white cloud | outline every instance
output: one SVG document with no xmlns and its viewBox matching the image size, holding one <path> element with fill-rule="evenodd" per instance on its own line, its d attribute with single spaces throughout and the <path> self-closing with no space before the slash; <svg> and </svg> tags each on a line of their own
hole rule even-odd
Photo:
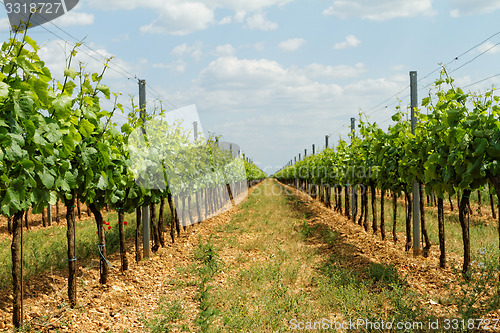
<svg viewBox="0 0 500 333">
<path fill-rule="evenodd" d="M 213 6 L 219 8 L 223 8 L 230 9 L 235 11 L 252 12 L 256 11 L 260 11 L 264 9 L 276 6 L 280 7 L 285 5 L 291 2 L 293 0 L 253 0 L 251 1 L 247 0 L 208 0 L 207 2 Z"/>
<path fill-rule="evenodd" d="M 146 2 L 141 2 L 133 0 L 89 0 L 90 5 L 97 8 L 107 10 L 116 10 L 120 9 L 129 10 L 146 7 Z M 155 4 L 152 0 L 149 4 L 150 8 Z"/>
<path fill-rule="evenodd" d="M 343 49 L 352 47 L 356 47 L 360 45 L 361 41 L 358 39 L 353 35 L 348 35 L 343 42 L 336 43 L 334 46 L 334 49 Z"/>
<path fill-rule="evenodd" d="M 89 13 L 79 12 L 73 10 L 59 17 L 53 21 L 56 24 L 61 27 L 77 26 L 90 25 L 94 23 L 94 15 Z"/>
<path fill-rule="evenodd" d="M 163 34 L 182 35 L 186 35 L 193 32 L 206 29 L 213 24 L 217 24 L 242 23 L 246 21 L 247 26 L 251 29 L 257 29 L 266 31 L 277 29 L 277 24 L 266 19 L 262 13 L 265 9 L 276 6 L 281 7 L 294 0 L 258 0 L 254 1 L 242 0 L 210 0 L 204 1 L 190 0 L 186 1 L 178 0 L 151 0 L 147 1 L 127 0 L 89 0 L 91 6 L 101 9 L 108 10 L 132 10 L 143 8 L 152 10 L 159 15 L 154 21 L 140 28 L 142 32 Z M 234 11 L 234 17 L 229 16 L 222 18 L 219 22 L 215 22 L 215 11 L 218 9 L 225 9 Z"/>
<path fill-rule="evenodd" d="M 0 18 L 0 32 L 5 32 L 9 31 L 11 27 L 10 28 L 10 23 L 8 18 Z"/>
<path fill-rule="evenodd" d="M 268 20 L 263 13 L 256 13 L 252 16 L 247 18 L 246 23 L 247 21 L 247 27 L 252 30 L 256 30 L 269 31 L 278 29 L 278 24 L 274 22 Z"/>
<path fill-rule="evenodd" d="M 225 45 L 221 45 L 217 46 L 214 53 L 218 56 L 230 56 L 235 54 L 236 50 L 231 44 L 223 44 Z"/>
<path fill-rule="evenodd" d="M 364 95 L 363 100 L 370 102 L 370 98 L 377 101 L 383 96 L 394 93 L 407 83 L 407 75 L 396 75 L 388 78 L 366 79 L 359 81 L 352 81 L 368 70 L 363 63 L 358 63 L 353 66 L 345 65 L 326 65 L 315 63 L 302 67 L 285 67 L 275 61 L 267 59 L 243 59 L 233 56 L 227 56 L 216 59 L 200 72 L 199 76 L 194 81 L 194 87 L 189 91 L 195 91 L 199 98 L 215 107 L 225 105 L 219 112 L 227 112 L 224 107 L 240 109 L 242 105 L 259 105 L 268 108 L 281 103 L 278 109 L 287 109 L 286 105 L 292 105 L 291 109 L 298 110 L 306 106 L 309 110 L 312 106 L 319 109 L 330 109 L 332 105 L 336 105 L 340 108 L 344 107 L 352 111 L 352 104 L 357 105 L 356 110 L 360 105 L 359 95 Z"/>
<path fill-rule="evenodd" d="M 235 23 L 236 22 L 240 23 L 244 22 L 246 16 L 246 12 L 244 11 L 237 11 L 234 16 Z"/>
<path fill-rule="evenodd" d="M 123 42 L 131 40 L 130 39 L 129 35 L 126 33 L 119 35 L 111 39 L 113 42 L 118 43 Z"/>
<path fill-rule="evenodd" d="M 231 16 L 229 16 L 222 18 L 218 23 L 218 24 L 223 25 L 232 23 L 233 20 Z"/>
<path fill-rule="evenodd" d="M 467 91 L 478 92 L 482 95 L 486 90 L 490 90 L 492 87 L 496 87 L 500 86 L 500 77 L 496 76 L 487 78 L 486 80 L 476 83 L 478 79 L 472 79 L 470 75 L 468 75 L 461 77 L 456 77 L 455 82 L 457 86 L 462 87 L 473 84 L 472 86 L 466 88 Z"/>
<path fill-rule="evenodd" d="M 233 56 L 228 57 L 221 57 L 210 63 L 200 74 L 197 80 L 203 85 L 215 89 L 222 84 L 229 88 L 244 88 L 259 82 L 259 85 L 274 81 L 287 76 L 287 71 L 277 62 L 265 59 L 256 60 L 248 59 L 239 59 Z"/>
<path fill-rule="evenodd" d="M 290 39 L 280 42 L 278 46 L 281 50 L 289 52 L 294 51 L 298 49 L 304 45 L 306 41 L 302 38 L 292 38 L 294 39 Z"/>
<path fill-rule="evenodd" d="M 478 51 L 481 53 L 486 52 L 492 54 L 496 54 L 500 53 L 500 45 L 496 45 L 488 41 L 478 47 Z"/>
<path fill-rule="evenodd" d="M 188 49 L 189 47 L 187 43 L 183 43 L 173 48 L 171 52 L 170 52 L 172 55 L 180 57 L 188 53 Z"/>
<path fill-rule="evenodd" d="M 266 43 L 264 42 L 256 42 L 258 43 L 249 44 L 245 44 L 241 46 L 243 47 L 250 48 L 255 50 L 259 52 L 261 52 L 265 50 L 266 48 Z"/>
<path fill-rule="evenodd" d="M 470 75 L 465 75 L 467 76 L 459 77 L 455 78 L 455 84 L 460 87 L 468 85 L 472 83 L 472 79 L 471 79 Z"/>
<path fill-rule="evenodd" d="M 406 75 L 395 75 L 391 77 L 387 77 L 372 79 L 365 79 L 349 84 L 344 87 L 346 95 L 361 96 L 366 96 L 370 95 L 375 96 L 383 96 L 391 94 L 394 94 L 394 92 L 399 90 L 406 85 L 408 80 Z"/>
<path fill-rule="evenodd" d="M 275 6 L 282 6 L 293 1 L 291 0 L 255 0 L 251 1 L 245 0 L 206 0 L 202 2 L 208 6 L 206 7 L 215 8 L 224 8 L 236 11 L 242 11 L 249 12 L 256 11 Z M 95 7 L 108 10 L 115 10 L 120 9 L 131 10 L 139 8 L 156 8 L 160 7 L 166 3 L 173 5 L 181 3 L 192 3 L 197 2 L 192 0 L 185 1 L 181 0 L 151 0 L 147 1 L 127 0 L 89 0 L 90 4 Z"/>
<path fill-rule="evenodd" d="M 271 110 L 279 114 L 285 110 L 294 116 L 307 109 L 308 118 L 315 114 L 326 117 L 331 116 L 331 105 L 335 105 L 337 112 L 341 115 L 349 114 L 368 104 L 379 102 L 380 96 L 390 95 L 399 90 L 407 84 L 407 75 L 395 75 L 391 77 L 367 79 L 352 81 L 366 71 L 365 64 L 359 63 L 353 66 L 343 65 L 330 66 L 319 64 L 311 64 L 302 68 L 292 66 L 287 68 L 275 61 L 264 59 L 241 59 L 233 56 L 217 58 L 200 72 L 199 76 L 194 81 L 194 86 L 186 93 L 190 95 L 186 100 L 196 100 L 207 107 L 216 109 L 221 113 L 241 111 L 250 108 L 260 114 L 265 113 Z M 350 81 L 343 85 L 335 82 L 346 80 Z M 360 105 L 359 95 L 363 96 L 363 105 Z M 325 78 L 330 80 L 326 83 L 318 80 Z M 294 124 L 300 124 L 299 120 Z"/>
<path fill-rule="evenodd" d="M 254 44 L 253 45 L 252 47 L 257 51 L 261 52 L 265 50 L 266 46 L 265 42 L 258 42 Z"/>
<path fill-rule="evenodd" d="M 343 65 L 339 65 L 335 66 L 325 65 L 315 63 L 309 65 L 305 68 L 305 72 L 308 77 L 316 79 L 319 78 L 328 78 L 333 80 L 347 78 L 352 78 L 357 77 L 361 74 L 367 71 L 365 65 L 362 63 L 358 63 L 353 66 Z"/>
<path fill-rule="evenodd" d="M 264 59 L 241 59 L 234 56 L 228 57 L 221 57 L 213 61 L 202 71 L 194 82 L 196 87 L 189 91 L 196 91 L 197 97 L 190 98 L 201 100 L 208 105 L 219 108 L 221 112 L 233 112 L 228 110 L 241 110 L 242 105 L 257 107 L 256 105 L 263 107 L 267 110 L 276 106 L 276 112 L 287 109 L 292 110 L 308 109 L 312 113 L 316 112 L 310 109 L 316 107 L 319 111 L 329 109 L 334 105 L 341 107 L 352 108 L 352 103 L 359 103 L 358 95 L 354 96 L 354 92 L 365 87 L 365 83 L 349 86 L 350 94 L 344 97 L 345 89 L 335 81 L 354 78 L 366 71 L 364 64 L 360 63 L 353 66 L 344 65 L 332 66 L 317 64 L 311 64 L 302 68 L 294 66 L 287 68 L 275 61 Z M 381 80 L 373 94 L 393 92 L 394 86 L 390 80 Z M 318 80 L 327 78 L 330 82 L 325 83 Z"/>
<path fill-rule="evenodd" d="M 454 9 L 450 11 L 450 17 L 455 18 L 459 18 L 461 15 L 459 10 L 458 9 Z"/>
<path fill-rule="evenodd" d="M 181 58 L 187 55 L 195 59 L 196 60 L 200 60 L 203 55 L 203 51 L 202 50 L 203 46 L 201 42 L 196 42 L 191 45 L 189 45 L 186 43 L 181 44 L 175 47 L 174 48 L 170 53 L 174 56 Z"/>
<path fill-rule="evenodd" d="M 198 41 L 191 44 L 184 43 L 176 46 L 171 50 L 170 55 L 179 58 L 175 62 L 167 64 L 159 64 L 153 65 L 157 68 L 163 68 L 180 73 L 184 73 L 187 67 L 186 57 L 190 57 L 196 61 L 200 61 L 204 54 L 203 51 L 203 43 Z"/>
<path fill-rule="evenodd" d="M 158 63 L 152 65 L 154 69 L 155 68 L 166 69 L 176 72 L 180 73 L 184 73 L 187 67 L 187 66 L 186 62 L 181 59 L 179 59 L 173 63 L 168 64 Z"/>
<path fill-rule="evenodd" d="M 453 10 L 449 13 L 453 17 L 459 17 L 465 15 L 484 14 L 491 13 L 500 9 L 500 0 L 473 0 L 475 1 L 467 0 L 452 0 L 452 4 Z"/>
<path fill-rule="evenodd" d="M 158 34 L 186 35 L 195 31 L 206 29 L 210 24 L 214 23 L 214 14 L 213 10 L 209 9 L 205 4 L 197 2 L 188 2 L 174 4 L 167 3 L 158 8 L 160 14 L 158 18 L 148 25 L 143 26 L 140 28 L 141 32 L 146 32 Z"/>
<path fill-rule="evenodd" d="M 383 21 L 399 17 L 410 17 L 420 15 L 434 15 L 434 11 L 432 8 L 432 4 L 433 0 L 381 0 L 377 1 L 369 0 L 335 0 L 333 5 L 323 11 L 323 15 L 332 15 L 340 18 L 359 17 L 374 21 Z"/>
</svg>

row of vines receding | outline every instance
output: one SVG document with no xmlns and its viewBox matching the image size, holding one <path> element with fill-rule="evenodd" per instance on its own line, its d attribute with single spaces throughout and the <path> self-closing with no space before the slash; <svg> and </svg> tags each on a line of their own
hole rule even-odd
<svg viewBox="0 0 500 333">
<path fill-rule="evenodd" d="M 124 243 L 124 214 L 135 212 L 137 217 L 136 244 L 136 260 L 140 260 L 139 244 L 141 207 L 150 207 L 153 251 L 165 245 L 163 213 L 166 198 L 171 212 L 170 235 L 173 242 L 183 228 L 221 212 L 256 181 L 267 176 L 253 164 L 220 147 L 216 138 L 193 140 L 191 135 L 178 124 L 170 124 L 163 120 L 164 110 L 158 109 L 141 119 L 139 108 L 132 103 L 132 110 L 128 115 L 126 123 L 119 126 L 114 120 L 115 113 L 123 113 L 123 106 L 118 102 L 120 94 L 114 93 L 103 83 L 107 62 L 100 73 L 86 73 L 83 63 L 74 64 L 79 44 L 67 55 L 63 81 L 56 81 L 38 53 L 40 46 L 24 32 L 16 32 L 0 48 L 0 186 L 1 214 L 9 218 L 12 234 L 13 322 L 16 327 L 21 326 L 22 300 L 22 218 L 29 209 L 35 214 L 41 213 L 49 206 L 62 201 L 66 208 L 68 256 L 68 296 L 71 307 L 76 306 L 76 273 L 77 267 L 75 209 L 82 201 L 95 217 L 98 242 L 95 254 L 100 257 L 100 283 L 106 283 L 108 276 L 108 264 L 106 258 L 106 239 L 102 209 L 106 207 L 118 211 L 122 270 L 129 268 Z M 160 213 L 157 219 L 155 205 L 160 204 Z M 147 136 L 142 135 L 146 127 Z"/>
<path fill-rule="evenodd" d="M 452 196 L 457 196 L 458 218 L 461 228 L 463 248 L 463 259 L 462 272 L 465 279 L 470 278 L 471 252 L 469 218 L 472 212 L 470 198 L 477 191 L 480 201 L 482 192 L 490 196 L 493 219 L 496 215 L 492 197 L 500 197 L 500 97 L 494 94 L 494 89 L 481 94 L 465 92 L 456 85 L 443 67 L 440 78 L 436 81 L 428 96 L 424 98 L 416 112 L 418 123 L 413 135 L 408 115 L 398 107 L 387 130 L 381 129 L 378 125 L 360 117 L 359 136 L 351 132 L 350 143 L 340 139 L 335 148 L 328 148 L 318 154 L 309 156 L 281 170 L 273 176 L 279 180 L 308 191 L 331 207 L 363 226 L 367 232 L 371 228 L 374 233 L 380 233 L 382 239 L 386 239 L 385 199 L 392 192 L 393 220 L 393 240 L 397 243 L 396 222 L 396 213 L 398 198 L 403 197 L 406 203 L 405 222 L 406 232 L 405 251 L 412 249 L 412 222 L 411 215 L 412 185 L 415 179 L 420 183 L 420 223 L 424 245 L 422 253 L 427 256 L 431 247 L 424 213 L 426 197 L 436 198 L 440 256 L 440 267 L 446 267 L 444 200 L 448 199 L 453 210 Z M 368 195 L 371 194 L 372 217 L 371 226 L 367 218 L 369 208 Z M 497 255 L 500 247 L 500 222 L 498 228 L 498 246 L 492 249 Z M 379 196 L 380 205 L 374 204 Z"/>
</svg>

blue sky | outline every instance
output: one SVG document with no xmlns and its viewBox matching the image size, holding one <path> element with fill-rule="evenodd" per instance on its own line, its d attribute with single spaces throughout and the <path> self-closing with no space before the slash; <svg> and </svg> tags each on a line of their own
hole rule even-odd
<svg viewBox="0 0 500 333">
<path fill-rule="evenodd" d="M 76 41 L 85 39 L 78 60 L 84 63 L 89 71 L 101 71 L 104 56 L 114 56 L 105 81 L 113 91 L 122 92 L 125 106 L 129 95 L 138 96 L 137 78 L 146 79 L 149 108 L 160 99 L 168 111 L 195 103 L 204 131 L 222 135 L 224 140 L 238 143 L 244 152 L 270 174 L 307 148 L 310 153 L 312 144 L 323 147 L 325 135 L 331 134 L 330 144 L 347 133 L 351 117 L 357 117 L 360 111 L 367 113 L 370 120 L 387 127 L 399 98 L 403 107 L 408 104 L 409 71 L 416 70 L 419 76 L 419 100 L 428 94 L 428 85 L 438 77 L 439 71 L 426 76 L 439 67 L 439 63 L 450 63 L 448 67 L 459 86 L 466 86 L 500 72 L 500 34 L 482 42 L 499 31 L 500 0 L 257 0 L 253 1 L 235 0 L 182 1 L 178 0 L 80 0 L 79 4 L 69 13 L 45 25 L 31 29 L 28 34 L 43 46 L 41 54 L 55 76 L 60 77 L 64 68 L 64 49 L 69 50 Z M 481 91 L 500 83 L 500 75 L 489 80 L 470 86 L 466 90 Z M 9 36 L 8 16 L 2 6 L 0 17 L 0 33 L 5 41 Z M 452 60 L 467 51 L 459 60 Z"/>
</svg>

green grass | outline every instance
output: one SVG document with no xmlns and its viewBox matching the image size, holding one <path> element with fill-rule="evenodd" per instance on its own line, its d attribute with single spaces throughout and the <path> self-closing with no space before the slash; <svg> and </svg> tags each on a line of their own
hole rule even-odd
<svg viewBox="0 0 500 333">
<path fill-rule="evenodd" d="M 214 332 L 282 332 L 289 331 L 293 320 L 305 322 L 327 319 L 348 319 L 365 318 L 373 320 L 417 320 L 425 318 L 425 310 L 418 310 L 415 296 L 409 291 L 403 277 L 398 276 L 394 267 L 366 263 L 354 270 L 349 267 L 353 259 L 350 255 L 342 256 L 340 250 L 348 247 L 342 240 L 339 234 L 323 224 L 309 224 L 306 219 L 314 215 L 303 202 L 289 192 L 283 191 L 272 181 L 267 181 L 252 193 L 227 225 L 216 229 L 222 236 L 213 238 L 214 245 L 220 250 L 220 256 L 224 259 L 224 249 L 230 244 L 233 261 L 223 269 L 228 278 L 225 286 L 213 285 L 211 291 L 212 305 L 220 312 L 208 330 Z M 236 238 L 230 237 L 237 234 Z"/>
<path fill-rule="evenodd" d="M 201 332 L 208 332 L 209 329 L 213 321 L 219 314 L 219 310 L 214 307 L 214 301 L 211 292 L 212 287 L 209 285 L 223 267 L 223 263 L 219 255 L 217 250 L 209 238 L 206 243 L 201 242 L 201 236 L 198 246 L 194 249 L 193 257 L 196 263 L 194 268 L 193 268 L 199 281 L 198 286 L 198 292 L 195 297 L 195 300 L 199 303 L 198 307 L 199 311 L 197 316 L 195 319 L 195 324 L 200 327 Z"/>
<path fill-rule="evenodd" d="M 144 324 L 147 331 L 153 333 L 159 333 L 170 332 L 175 328 L 175 322 L 184 319 L 184 309 L 182 303 L 178 300 L 168 301 L 165 297 L 161 297 L 158 303 L 158 308 L 154 312 L 153 316 L 149 318 L 144 318 L 141 320 Z"/>
</svg>

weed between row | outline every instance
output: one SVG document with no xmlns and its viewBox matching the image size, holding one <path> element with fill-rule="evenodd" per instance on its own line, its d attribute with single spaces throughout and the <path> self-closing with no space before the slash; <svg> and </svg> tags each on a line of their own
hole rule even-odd
<svg viewBox="0 0 500 333">
<path fill-rule="evenodd" d="M 212 323 L 221 312 L 213 306 L 214 301 L 210 291 L 212 287 L 210 284 L 223 267 L 223 263 L 220 258 L 217 250 L 213 244 L 210 238 L 204 243 L 200 236 L 198 245 L 193 252 L 192 262 L 188 267 L 184 268 L 178 267 L 177 269 L 182 275 L 194 277 L 195 280 L 184 281 L 180 280 L 169 280 L 166 284 L 173 285 L 173 291 L 192 286 L 197 286 L 197 291 L 194 297 L 194 301 L 198 302 L 198 312 L 194 322 L 201 332 L 208 332 Z M 177 300 L 172 301 L 163 296 L 158 303 L 158 308 L 154 313 L 153 317 L 149 318 L 142 318 L 145 329 L 152 333 L 169 332 L 174 330 L 190 332 L 189 325 L 183 322 L 185 309 L 181 301 Z"/>
<path fill-rule="evenodd" d="M 160 333 L 171 332 L 175 326 L 173 325 L 178 321 L 184 319 L 184 310 L 182 304 L 179 300 L 168 301 L 165 297 L 161 297 L 158 303 L 158 309 L 154 311 L 154 313 L 152 317 L 148 319 L 144 318 L 143 317 L 141 321 L 143 322 L 145 329 L 152 333 Z M 183 331 L 190 331 L 184 326 L 180 328 Z"/>
</svg>

